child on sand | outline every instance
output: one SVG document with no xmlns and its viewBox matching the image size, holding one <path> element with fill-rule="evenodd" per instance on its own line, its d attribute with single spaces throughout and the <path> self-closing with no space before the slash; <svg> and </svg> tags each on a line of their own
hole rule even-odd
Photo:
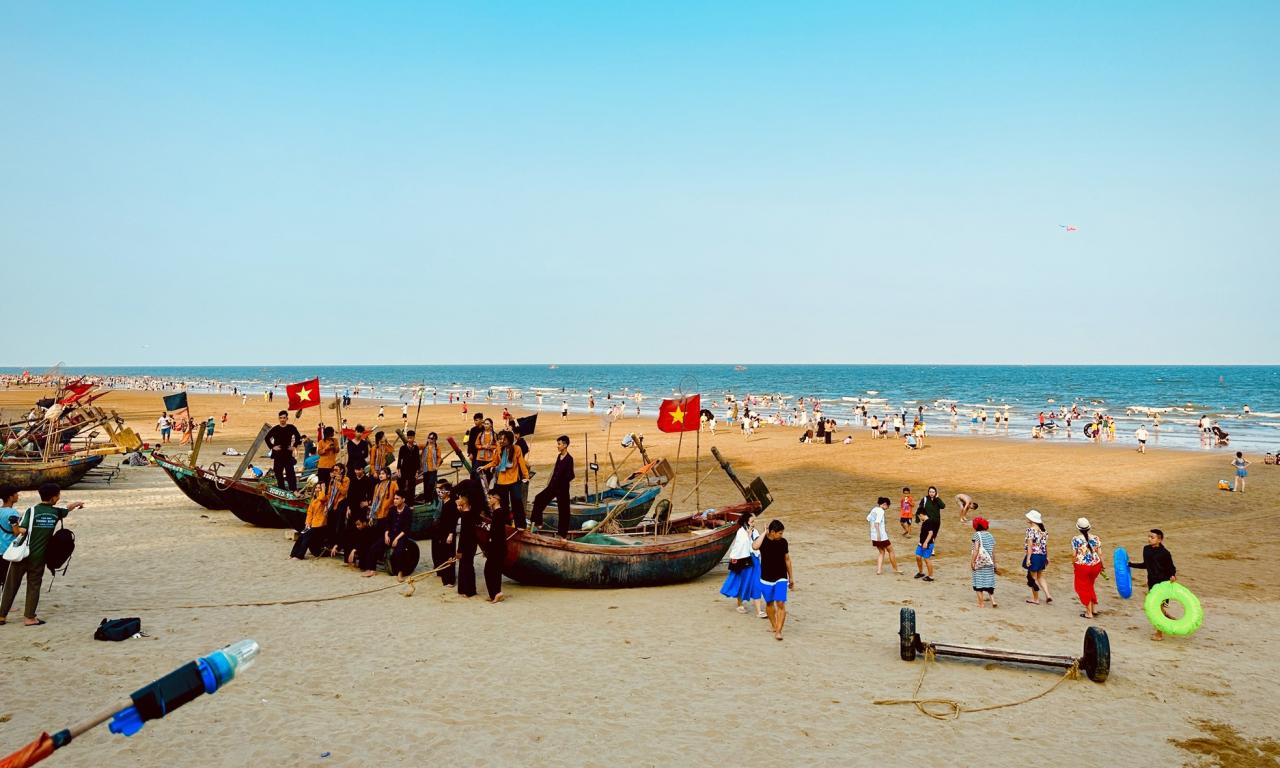
<svg viewBox="0 0 1280 768">
<path fill-rule="evenodd" d="M 930 485 L 925 498 L 920 502 L 915 515 L 917 523 L 923 515 L 925 519 L 919 530 L 919 542 L 916 548 L 916 557 L 918 572 L 914 577 L 929 582 L 933 581 L 934 570 L 932 562 L 936 540 L 940 527 L 941 517 L 941 510 L 945 508 L 945 503 L 939 498 L 937 488 Z"/>
<path fill-rule="evenodd" d="M 783 629 L 786 619 L 786 605 L 788 588 L 794 589 L 798 586 L 794 580 L 788 542 L 782 535 L 785 526 L 776 518 L 769 524 L 767 533 L 752 544 L 752 548 L 759 551 L 761 564 L 760 583 L 766 606 L 767 615 L 776 640 L 783 640 Z"/>
<path fill-rule="evenodd" d="M 911 535 L 912 520 L 914 512 L 914 502 L 909 487 L 902 487 L 902 497 L 900 501 L 900 516 L 899 521 L 902 528 L 904 537 Z"/>
<path fill-rule="evenodd" d="M 893 572 L 901 574 L 886 526 L 885 519 L 885 514 L 889 508 L 891 502 L 888 497 L 879 497 L 877 505 L 868 512 L 867 520 L 870 525 L 870 534 L 871 542 L 877 551 L 877 566 L 876 575 L 882 575 L 884 557 L 888 554 Z"/>
<path fill-rule="evenodd" d="M 1147 571 L 1148 583 L 1148 592 L 1161 582 L 1176 582 L 1176 569 L 1171 554 L 1163 545 L 1164 533 L 1159 529 L 1151 529 L 1148 534 L 1148 544 L 1143 547 L 1143 560 L 1137 563 L 1129 562 L 1130 569 L 1142 569 Z M 1152 640 L 1159 641 L 1163 640 L 1164 634 L 1158 630 L 1153 630 Z M 1164 601 L 1161 606 L 1162 613 L 1169 601 Z"/>
</svg>

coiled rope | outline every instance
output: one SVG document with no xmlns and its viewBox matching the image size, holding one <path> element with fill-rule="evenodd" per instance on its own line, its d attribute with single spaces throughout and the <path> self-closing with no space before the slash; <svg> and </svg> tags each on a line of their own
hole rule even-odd
<svg viewBox="0 0 1280 768">
<path fill-rule="evenodd" d="M 936 720 L 946 721 L 958 719 L 962 713 L 974 713 L 990 711 L 1021 705 L 1041 698 L 1047 695 L 1068 679 L 1077 679 L 1079 675 L 1079 659 L 1075 660 L 1059 679 L 1046 689 L 1030 697 L 1017 701 L 981 707 L 967 707 L 961 702 L 952 699 L 938 698 L 918 698 L 930 664 L 936 660 L 936 653 L 933 644 L 926 644 L 924 650 L 925 663 L 912 694 L 912 699 L 890 699 L 873 701 L 874 705 L 897 705 L 912 704 L 920 713 Z"/>
</svg>

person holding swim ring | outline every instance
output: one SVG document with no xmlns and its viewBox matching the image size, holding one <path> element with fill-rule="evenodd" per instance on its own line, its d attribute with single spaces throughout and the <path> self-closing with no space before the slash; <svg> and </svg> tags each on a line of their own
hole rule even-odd
<svg viewBox="0 0 1280 768">
<path fill-rule="evenodd" d="M 1170 552 L 1163 545 L 1164 533 L 1159 529 L 1151 529 L 1147 535 L 1148 544 L 1143 547 L 1143 561 L 1136 563 L 1131 561 L 1129 565 L 1130 569 L 1142 569 L 1147 571 L 1148 591 L 1163 582 L 1176 582 L 1176 569 Z M 1163 640 L 1164 634 L 1158 629 L 1153 631 L 1152 640 L 1159 641 Z M 1161 611 L 1167 616 L 1167 600 L 1161 604 Z"/>
<path fill-rule="evenodd" d="M 1074 588 L 1085 610 L 1079 616 L 1090 619 L 1095 617 L 1098 599 L 1095 588 L 1095 583 L 1103 568 L 1100 538 L 1091 534 L 1091 526 L 1087 518 L 1082 517 L 1077 520 L 1078 535 L 1071 542 L 1074 553 Z"/>
</svg>

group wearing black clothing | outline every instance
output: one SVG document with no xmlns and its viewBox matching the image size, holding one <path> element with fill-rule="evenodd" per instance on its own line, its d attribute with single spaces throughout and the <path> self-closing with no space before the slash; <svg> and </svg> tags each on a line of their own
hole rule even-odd
<svg viewBox="0 0 1280 768">
<path fill-rule="evenodd" d="M 302 436 L 294 425 L 288 423 L 288 411 L 279 411 L 279 423 L 268 431 L 265 440 L 273 461 L 273 471 L 278 487 L 297 492 L 297 483 L 295 468 L 296 460 L 294 452 L 298 446 L 302 444 Z"/>
<path fill-rule="evenodd" d="M 441 502 L 440 509 L 432 532 L 431 551 L 433 567 L 440 568 L 439 574 L 442 584 L 450 587 L 454 585 L 456 569 L 454 564 L 444 566 L 458 548 L 457 539 L 457 532 L 459 517 L 456 501 L 452 498 L 452 486 L 445 480 L 438 484 L 436 492 Z"/>
<path fill-rule="evenodd" d="M 356 437 L 348 441 L 346 445 L 348 467 L 353 471 L 357 468 L 367 468 L 369 453 L 369 444 L 364 435 L 363 427 L 357 426 L 356 431 Z"/>
<path fill-rule="evenodd" d="M 560 537 L 567 537 L 570 523 L 570 484 L 575 477 L 574 458 L 568 453 L 569 437 L 561 435 L 557 440 L 558 455 L 548 485 L 534 497 L 530 518 L 534 525 L 541 526 L 544 511 L 553 498 L 557 504 L 557 532 Z"/>
<path fill-rule="evenodd" d="M 397 457 L 398 485 L 406 494 L 406 498 L 412 504 L 416 496 L 418 477 L 422 464 L 422 458 L 421 447 L 415 444 L 416 433 L 411 430 L 406 433 L 407 442 L 398 449 Z"/>
<path fill-rule="evenodd" d="M 370 519 L 378 480 L 367 472 L 372 445 L 361 438 L 348 440 L 345 447 L 350 476 L 345 501 L 329 511 L 326 549 L 345 552 L 347 562 L 370 574 L 391 550 L 393 568 L 405 569 L 417 545 L 410 535 L 424 448 L 415 443 L 416 436 L 411 430 L 397 453 L 398 490 L 393 512 L 381 521 Z M 502 601 L 503 566 L 506 552 L 507 505 L 488 503 L 486 484 L 474 476 L 455 487 L 442 479 L 424 494 L 429 498 L 438 493 L 441 504 L 431 535 L 431 558 L 443 584 L 470 598 L 478 592 L 474 558 L 480 546 L 480 527 L 489 530 L 485 550 L 484 582 L 490 601 Z M 541 526 L 544 510 L 553 500 L 557 503 L 560 536 L 568 536 L 570 520 L 570 484 L 576 478 L 574 457 L 568 452 L 569 437 L 561 435 L 557 440 L 558 453 L 547 487 L 534 498 L 532 521 Z M 293 451 L 303 443 L 297 428 L 287 423 L 288 413 L 281 413 L 281 423 L 267 433 L 266 442 L 271 451 L 283 488 L 295 484 Z M 477 442 L 486 427 L 482 414 L 475 414 L 476 424 L 469 432 L 466 451 L 474 459 L 478 452 Z M 523 454 L 528 451 L 528 443 L 514 431 L 513 439 Z M 522 503 L 527 492 L 526 479 L 519 484 Z M 357 427 L 357 435 L 363 439 L 363 430 Z M 408 572 L 397 573 L 403 579 Z"/>
<path fill-rule="evenodd" d="M 375 479 L 365 474 L 365 469 L 362 465 L 355 472 L 349 483 L 345 518 L 335 539 L 348 556 L 348 562 L 355 562 L 359 550 L 363 542 L 375 485 Z"/>
</svg>

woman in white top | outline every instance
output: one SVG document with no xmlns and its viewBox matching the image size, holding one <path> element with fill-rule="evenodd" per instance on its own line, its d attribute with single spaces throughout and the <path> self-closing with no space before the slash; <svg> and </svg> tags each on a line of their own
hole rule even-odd
<svg viewBox="0 0 1280 768">
<path fill-rule="evenodd" d="M 728 555 L 730 563 L 729 572 L 720 590 L 722 596 L 735 598 L 737 602 L 737 612 L 742 613 L 748 612 L 743 600 L 752 600 L 759 618 L 769 618 L 762 603 L 763 595 L 760 580 L 760 563 L 758 551 L 753 548 L 753 543 L 761 535 L 755 528 L 755 512 L 745 512 L 740 516 L 734 540 L 730 547 Z"/>
</svg>

